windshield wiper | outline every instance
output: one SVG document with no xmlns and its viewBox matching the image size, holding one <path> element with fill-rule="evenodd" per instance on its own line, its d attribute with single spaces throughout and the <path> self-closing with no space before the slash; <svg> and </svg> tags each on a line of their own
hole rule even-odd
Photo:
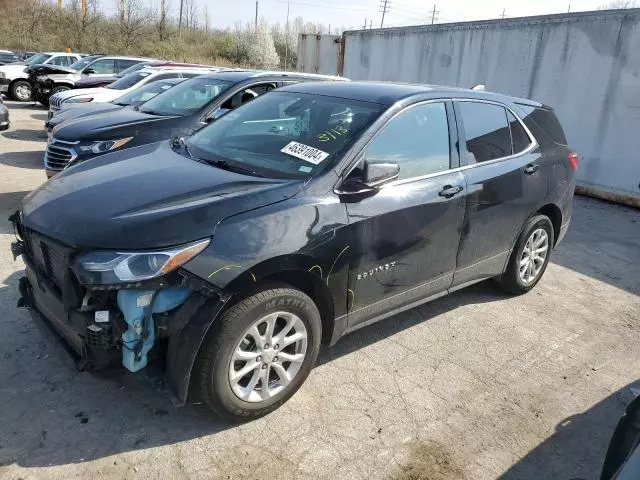
<svg viewBox="0 0 640 480">
<path fill-rule="evenodd" d="M 193 156 L 188 150 L 188 147 L 185 143 L 185 146 L 187 153 L 197 160 L 208 164 L 224 170 L 231 171 L 238 173 L 245 174 L 257 177 L 264 177 L 253 170 L 235 164 L 231 164 L 224 160 L 218 160 L 199 158 Z"/>
</svg>

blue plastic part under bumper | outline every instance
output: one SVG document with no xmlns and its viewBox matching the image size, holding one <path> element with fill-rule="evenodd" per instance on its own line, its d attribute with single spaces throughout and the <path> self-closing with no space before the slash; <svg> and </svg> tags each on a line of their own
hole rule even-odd
<svg viewBox="0 0 640 480">
<path fill-rule="evenodd" d="M 117 298 L 118 305 L 123 313 L 125 320 L 129 327 L 122 335 L 123 344 L 122 355 L 122 365 L 133 373 L 147 366 L 147 355 L 155 341 L 155 323 L 152 314 L 165 312 L 177 307 L 185 302 L 193 291 L 187 288 L 170 288 L 158 291 L 152 290 L 119 290 Z M 143 345 L 139 349 L 135 348 L 141 340 Z"/>
</svg>

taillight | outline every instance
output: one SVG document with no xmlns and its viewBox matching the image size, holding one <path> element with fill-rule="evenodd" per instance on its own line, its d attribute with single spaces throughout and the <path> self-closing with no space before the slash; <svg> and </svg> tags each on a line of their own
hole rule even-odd
<svg viewBox="0 0 640 480">
<path fill-rule="evenodd" d="M 568 161 L 570 166 L 574 172 L 578 169 L 579 161 L 579 157 L 577 153 L 573 152 L 570 152 L 568 156 Z"/>
</svg>

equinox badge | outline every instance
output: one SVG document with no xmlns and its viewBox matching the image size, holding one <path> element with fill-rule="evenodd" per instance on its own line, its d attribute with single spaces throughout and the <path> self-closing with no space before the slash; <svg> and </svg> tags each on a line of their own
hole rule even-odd
<svg viewBox="0 0 640 480">
<path fill-rule="evenodd" d="M 368 271 L 366 271 L 362 273 L 358 273 L 357 278 L 357 280 L 365 279 L 366 278 L 372 276 L 376 273 L 377 273 L 388 270 L 393 267 L 395 266 L 396 262 L 394 261 L 376 267 Z"/>
</svg>

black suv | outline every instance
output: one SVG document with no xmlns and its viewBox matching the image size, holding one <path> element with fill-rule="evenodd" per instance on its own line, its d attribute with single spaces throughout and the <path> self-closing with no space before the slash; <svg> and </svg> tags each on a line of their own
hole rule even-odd
<svg viewBox="0 0 640 480">
<path fill-rule="evenodd" d="M 190 79 L 150 100 L 135 109 L 125 109 L 105 115 L 85 117 L 80 121 L 66 122 L 55 128 L 45 153 L 44 164 L 47 176 L 51 177 L 71 163 L 77 163 L 117 149 L 130 148 L 166 139 L 188 135 L 231 110 L 271 90 L 287 84 L 310 80 L 339 79 L 332 77 L 292 72 L 225 71 L 200 76 Z"/>
<path fill-rule="evenodd" d="M 12 246 L 15 255 L 23 254 L 27 276 L 20 281 L 21 303 L 41 313 L 73 350 L 81 366 L 97 368 L 116 362 L 135 372 L 154 360 L 165 366 L 168 384 L 183 402 L 190 386 L 210 408 L 229 419 L 258 417 L 280 406 L 300 387 L 314 365 L 321 343 L 332 344 L 348 332 L 484 279 L 493 278 L 507 291 L 519 295 L 532 289 L 544 273 L 553 249 L 565 235 L 571 218 L 577 156 L 566 145 L 564 134 L 552 110 L 539 103 L 488 93 L 438 87 L 356 82 L 317 82 L 289 85 L 256 99 L 179 142 L 165 141 L 117 152 L 71 167 L 28 196 L 13 218 L 19 238 Z"/>
</svg>

